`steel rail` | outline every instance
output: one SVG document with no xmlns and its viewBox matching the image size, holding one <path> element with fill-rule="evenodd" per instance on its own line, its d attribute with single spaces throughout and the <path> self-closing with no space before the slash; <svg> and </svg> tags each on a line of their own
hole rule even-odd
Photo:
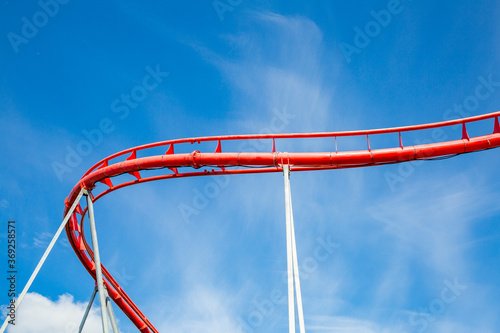
<svg viewBox="0 0 500 333">
<path fill-rule="evenodd" d="M 500 135 L 499 112 L 472 117 L 428 124 L 382 129 L 339 132 L 240 135 L 203 137 L 163 141 L 131 148 L 109 156 L 95 164 L 86 172 L 72 190 L 65 202 L 65 214 L 74 202 L 82 188 L 92 191 L 100 181 L 109 187 L 91 199 L 95 202 L 113 191 L 129 186 L 159 180 L 189 177 L 282 172 L 282 165 L 290 165 L 291 171 L 306 171 L 363 167 L 437 158 L 496 148 L 500 147 Z M 275 148 L 275 140 L 294 139 L 327 138 L 348 137 L 367 136 L 367 149 L 358 151 L 340 151 L 324 152 L 297 153 L 277 152 Z M 96 280 L 96 270 L 93 251 L 86 240 L 84 232 L 84 222 L 87 208 L 83 209 L 78 205 L 66 227 L 66 232 L 71 245 L 80 260 L 91 276 Z M 102 264 L 104 284 L 111 298 L 141 332 L 158 332 Z M 404 146 L 401 133 L 454 126 L 462 124 L 461 139 L 410 146 Z M 222 152 L 222 142 L 233 140 L 255 140 L 272 139 L 272 151 L 257 153 L 235 152 Z M 399 134 L 399 143 L 392 148 L 374 149 L 370 147 L 370 136 L 391 133 Z M 493 133 L 469 138 L 466 125 L 470 123 L 494 118 Z M 174 153 L 174 146 L 178 144 L 212 142 L 217 145 L 215 152 L 201 152 L 196 150 L 191 153 Z M 149 169 L 169 169 L 168 174 L 144 177 Z M 148 155 L 149 149 L 169 146 L 164 155 Z M 112 184 L 116 180 L 127 174 L 133 175 L 134 180 L 127 179 L 120 183 Z M 179 172 L 180 168 L 190 170 L 195 171 Z M 138 151 L 145 157 L 137 157 Z"/>
</svg>

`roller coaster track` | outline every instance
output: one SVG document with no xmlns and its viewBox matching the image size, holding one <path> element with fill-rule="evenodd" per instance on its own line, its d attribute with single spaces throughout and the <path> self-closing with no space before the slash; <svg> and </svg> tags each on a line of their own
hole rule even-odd
<svg viewBox="0 0 500 333">
<path fill-rule="evenodd" d="M 94 262 L 94 254 L 85 237 L 84 230 L 84 223 L 88 208 L 83 209 L 78 202 L 83 188 L 88 191 L 93 202 L 114 191 L 129 186 L 158 180 L 188 177 L 283 172 L 283 165 L 289 165 L 291 172 L 362 167 L 390 164 L 419 160 L 427 160 L 500 147 L 500 127 L 498 119 L 500 112 L 461 119 L 421 125 L 383 129 L 339 132 L 218 136 L 171 140 L 139 146 L 112 155 L 98 162 L 87 171 L 72 190 L 65 202 L 64 216 L 76 202 L 76 207 L 65 228 L 69 242 L 80 260 L 91 276 L 96 280 L 96 266 Z M 158 332 L 102 264 L 102 271 L 104 282 L 110 297 L 141 332 Z M 462 127 L 460 129 L 451 128 L 457 132 L 456 140 L 409 146 L 403 144 L 405 133 L 451 126 Z M 275 149 L 277 141 L 286 139 L 295 140 L 314 138 L 329 138 L 335 150 L 328 152 L 279 152 Z M 224 143 L 231 141 L 257 140 L 269 140 L 270 152 L 223 152 Z M 366 149 L 357 151 L 337 151 L 337 137 L 366 137 Z M 474 137 L 469 137 L 467 130 L 468 123 L 491 119 L 492 133 Z M 188 143 L 208 143 L 216 147 L 214 152 L 201 152 L 197 150 L 190 153 L 174 153 L 175 146 Z M 395 142 L 393 148 L 377 149 L 370 149 L 370 137 L 394 133 Z M 99 194 L 95 196 L 91 193 L 99 182 L 106 185 Z M 147 176 L 148 170 L 165 170 L 164 174 Z M 160 155 L 151 154 L 162 148 L 165 153 Z"/>
</svg>

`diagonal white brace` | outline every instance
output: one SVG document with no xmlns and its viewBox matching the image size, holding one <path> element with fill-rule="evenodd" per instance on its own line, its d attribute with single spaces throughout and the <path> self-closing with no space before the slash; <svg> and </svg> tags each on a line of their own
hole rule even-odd
<svg viewBox="0 0 500 333">
<path fill-rule="evenodd" d="M 290 169 L 289 165 L 283 165 L 284 180 L 285 186 L 286 227 L 287 249 L 287 264 L 288 286 L 288 297 L 289 319 L 289 333 L 296 333 L 295 322 L 295 307 L 294 284 L 295 281 L 295 290 L 297 293 L 297 308 L 299 320 L 299 325 L 300 333 L 305 333 L 305 328 L 303 310 L 300 284 L 298 260 L 297 255 L 294 226 L 292 203 L 290 184 Z"/>
<path fill-rule="evenodd" d="M 15 309 L 18 309 L 26 294 L 37 275 L 56 242 L 67 223 L 72 215 L 82 196 L 85 189 L 82 189 L 73 203 L 63 220 L 50 243 L 39 262 L 24 288 L 19 296 L 16 301 L 15 305 Z M 0 329 L 0 333 L 3 333 L 7 327 L 10 318 L 8 315 Z"/>
<path fill-rule="evenodd" d="M 83 329 L 89 313 L 92 307 L 96 294 L 98 290 L 97 285 L 94 289 L 92 294 L 90 300 L 83 317 L 79 329 L 78 333 L 82 333 Z"/>
</svg>

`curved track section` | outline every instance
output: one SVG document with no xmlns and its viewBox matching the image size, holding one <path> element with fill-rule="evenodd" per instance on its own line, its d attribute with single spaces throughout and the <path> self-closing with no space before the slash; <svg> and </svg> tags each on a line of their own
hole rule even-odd
<svg viewBox="0 0 500 333">
<path fill-rule="evenodd" d="M 500 147 L 500 137 L 499 112 L 462 119 L 429 124 L 385 129 L 340 132 L 285 134 L 243 135 L 193 138 L 165 141 L 131 148 L 112 155 L 98 162 L 87 171 L 73 189 L 65 201 L 65 214 L 76 199 L 81 189 L 94 190 L 99 182 L 106 185 L 97 196 L 91 195 L 94 202 L 113 191 L 129 186 L 157 180 L 201 176 L 281 172 L 283 165 L 290 165 L 291 171 L 303 171 L 362 167 L 398 163 L 416 160 L 427 160 Z M 84 235 L 84 224 L 87 208 L 83 209 L 79 204 L 66 227 L 66 232 L 71 245 L 80 260 L 91 276 L 95 279 L 95 268 L 93 252 Z M 109 294 L 116 304 L 130 319 L 141 332 L 158 332 L 106 269 L 102 266 L 105 283 Z M 449 127 L 459 125 L 462 129 L 456 129 L 456 137 L 462 139 L 411 146 L 403 146 L 403 138 L 407 132 Z M 280 140 L 305 140 L 315 138 L 330 138 L 334 150 L 330 152 L 288 153 L 275 151 L 276 142 Z M 235 152 L 222 152 L 223 143 L 248 140 L 269 140 L 270 152 L 255 153 Z M 366 137 L 366 149 L 355 151 L 337 151 L 337 137 Z M 474 137 L 468 137 L 467 124 L 487 119 L 491 120 L 492 133 Z M 392 148 L 378 149 L 370 149 L 370 137 L 392 133 L 396 139 Z M 209 143 L 216 147 L 214 152 L 201 152 L 197 150 L 190 153 L 174 153 L 174 147 L 187 143 L 196 144 Z M 148 170 L 159 170 L 164 171 L 161 175 L 147 176 Z M 164 154 L 153 155 L 163 148 Z"/>
</svg>

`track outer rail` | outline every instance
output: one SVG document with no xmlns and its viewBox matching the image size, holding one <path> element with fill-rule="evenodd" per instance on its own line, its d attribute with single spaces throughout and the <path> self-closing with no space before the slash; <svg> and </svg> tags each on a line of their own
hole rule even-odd
<svg viewBox="0 0 500 333">
<path fill-rule="evenodd" d="M 259 173 L 282 172 L 282 165 L 290 165 L 292 171 L 302 171 L 362 167 L 398 163 L 467 153 L 500 147 L 500 126 L 499 121 L 500 111 L 493 113 L 461 119 L 421 125 L 360 131 L 310 133 L 243 135 L 204 137 L 164 141 L 131 148 L 112 155 L 98 162 L 85 173 L 66 199 L 64 213 L 68 211 L 82 188 L 92 191 L 100 181 L 110 187 L 91 199 L 95 201 L 103 196 L 121 188 L 141 183 L 165 179 L 202 176 Z M 66 227 L 66 231 L 70 244 L 80 260 L 91 276 L 95 279 L 95 267 L 92 250 L 85 238 L 83 225 L 87 209 L 83 210 L 79 204 Z M 105 285 L 111 298 L 141 332 L 158 332 L 102 264 Z M 447 127 L 455 125 L 462 125 L 462 139 L 411 146 L 403 146 L 402 133 Z M 275 152 L 275 140 L 284 139 L 308 139 L 310 138 L 332 138 L 335 142 L 335 152 L 295 153 Z M 226 141 L 268 139 L 272 140 L 272 151 L 265 153 L 222 152 L 222 142 Z M 367 150 L 337 152 L 336 137 L 352 137 L 355 136 L 367 136 Z M 371 149 L 369 137 L 376 134 L 399 133 L 399 145 L 393 148 L 379 149 Z M 218 143 L 215 152 L 203 153 L 196 150 L 191 153 L 174 154 L 174 146 L 178 144 L 209 142 Z M 470 138 L 467 132 L 466 124 L 487 119 L 494 119 L 493 133 Z M 168 174 L 143 178 L 140 172 L 149 169 L 169 169 Z M 114 185 L 110 178 L 130 173 L 136 179 Z M 165 154 L 148 156 L 148 149 L 169 146 Z M 191 171 L 180 173 L 178 168 L 194 168 L 195 170 L 212 166 L 219 169 Z M 138 151 L 145 157 L 137 157 Z"/>
</svg>

